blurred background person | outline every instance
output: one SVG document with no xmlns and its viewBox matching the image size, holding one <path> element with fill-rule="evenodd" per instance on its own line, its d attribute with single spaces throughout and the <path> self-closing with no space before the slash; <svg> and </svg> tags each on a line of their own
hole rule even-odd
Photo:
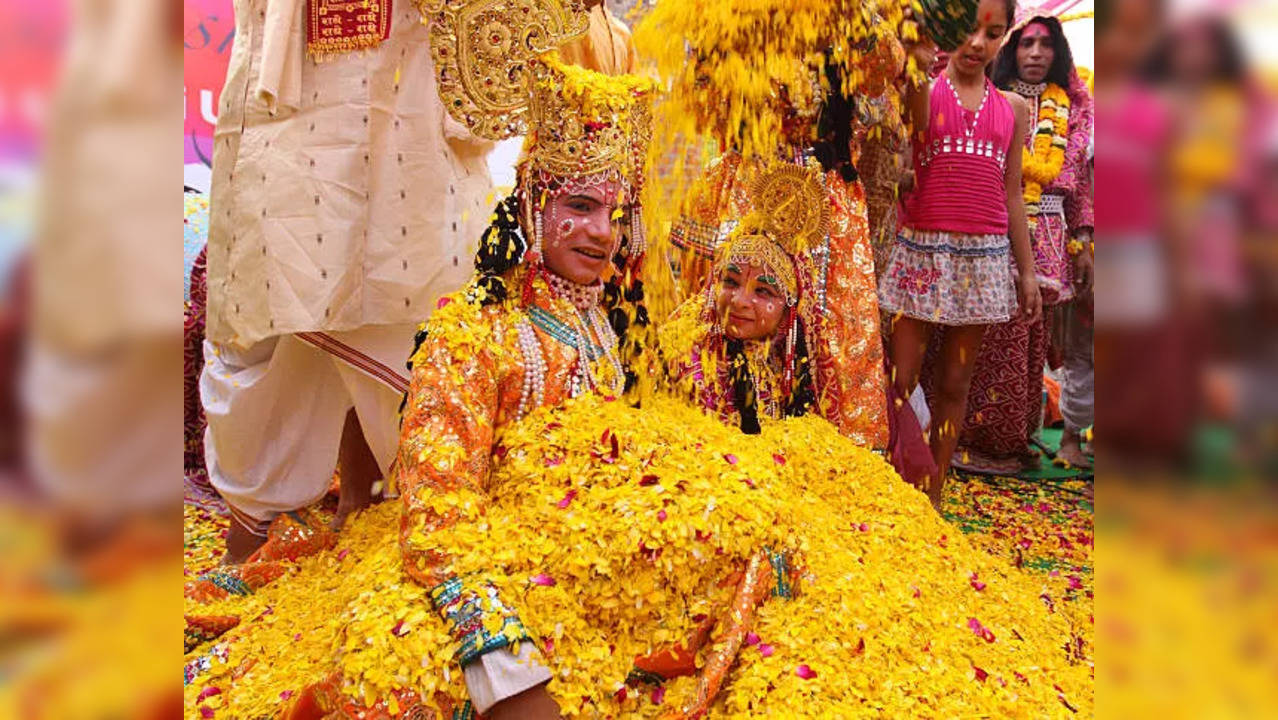
<svg viewBox="0 0 1278 720">
<path fill-rule="evenodd" d="M 1184 235 L 1177 231 L 1167 205 L 1169 172 L 1168 157 L 1176 132 L 1174 111 L 1167 97 L 1142 83 L 1142 66 L 1157 39 L 1161 4 L 1156 0 L 1132 0 L 1114 4 L 1096 39 L 1096 58 L 1102 77 L 1096 88 L 1096 126 L 1104 130 L 1096 145 L 1097 191 L 1095 202 L 1096 225 L 1101 234 L 1096 243 L 1096 386 L 1106 409 L 1097 429 L 1097 444 L 1115 456 L 1178 457 L 1186 447 L 1195 411 L 1194 374 L 1188 362 L 1188 338 L 1183 320 L 1191 311 L 1187 296 L 1177 290 L 1188 286 L 1189 267 Z"/>
</svg>

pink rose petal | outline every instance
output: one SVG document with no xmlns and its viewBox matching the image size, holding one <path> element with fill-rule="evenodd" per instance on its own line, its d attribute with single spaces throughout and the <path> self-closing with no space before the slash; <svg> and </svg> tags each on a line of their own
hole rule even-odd
<svg viewBox="0 0 1278 720">
<path fill-rule="evenodd" d="M 554 578 L 545 573 L 541 573 L 531 578 L 531 582 L 536 585 L 550 587 L 556 586 L 557 582 Z"/>
<path fill-rule="evenodd" d="M 801 664 L 796 669 L 795 674 L 803 679 L 814 679 L 818 674 L 806 664 Z"/>
<path fill-rule="evenodd" d="M 970 580 L 970 585 L 978 591 L 983 591 L 986 587 L 986 583 L 979 580 L 976 573 L 972 573 Z"/>
<path fill-rule="evenodd" d="M 988 675 L 986 671 L 979 667 L 973 666 L 976 681 L 977 680 L 983 682 L 987 679 Z"/>
<path fill-rule="evenodd" d="M 663 522 L 667 519 L 668 515 L 664 509 L 658 511 L 657 518 L 659 522 Z"/>
<path fill-rule="evenodd" d="M 760 638 L 757 634 L 753 632 L 748 632 L 745 638 L 745 643 L 752 646 L 760 644 Z"/>
<path fill-rule="evenodd" d="M 737 464 L 738 458 L 734 454 L 728 453 L 723 456 L 725 461 L 732 465 Z"/>
<path fill-rule="evenodd" d="M 291 690 L 287 690 L 280 693 L 280 698 L 282 701 L 286 701 L 290 699 L 295 693 Z"/>
<path fill-rule="evenodd" d="M 207 687 L 200 692 L 196 699 L 196 703 L 201 702 L 210 697 L 220 695 L 222 691 L 219 687 Z"/>
<path fill-rule="evenodd" d="M 342 560 L 351 553 L 349 548 L 345 548 L 338 552 L 337 558 L 338 562 Z"/>
<path fill-rule="evenodd" d="M 666 691 L 664 685 L 654 688 L 651 694 L 651 700 L 653 704 L 660 705 L 664 699 Z"/>
<path fill-rule="evenodd" d="M 775 651 L 775 649 L 772 645 L 764 643 L 759 644 L 759 651 L 761 656 L 765 658 L 769 657 L 773 655 Z"/>
<path fill-rule="evenodd" d="M 207 720 L 211 720 L 215 715 L 214 709 L 206 705 L 202 705 L 199 709 L 201 717 Z"/>
<path fill-rule="evenodd" d="M 860 523 L 858 527 L 858 529 L 862 532 L 868 532 L 869 528 L 868 524 L 864 523 Z"/>
<path fill-rule="evenodd" d="M 566 509 L 577 495 L 577 491 L 574 489 L 568 491 L 564 497 L 557 504 L 558 509 Z"/>
<path fill-rule="evenodd" d="M 996 639 L 992 631 L 985 627 L 975 617 L 969 619 L 968 625 L 974 634 L 988 642 L 994 642 Z"/>
<path fill-rule="evenodd" d="M 781 465 L 786 465 L 786 460 L 784 456 L 780 454 L 774 453 L 772 457 L 775 463 Z"/>
</svg>

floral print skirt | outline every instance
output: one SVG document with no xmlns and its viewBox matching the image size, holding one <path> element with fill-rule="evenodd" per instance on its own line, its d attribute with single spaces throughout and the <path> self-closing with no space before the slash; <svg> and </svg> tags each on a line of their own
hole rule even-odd
<svg viewBox="0 0 1278 720">
<path fill-rule="evenodd" d="M 1009 240 L 1003 235 L 973 235 L 940 231 L 925 231 L 903 228 L 892 247 L 878 289 L 880 308 L 890 316 L 898 314 L 944 325 L 973 325 L 1005 322 L 1014 315 L 1017 305 Z"/>
</svg>

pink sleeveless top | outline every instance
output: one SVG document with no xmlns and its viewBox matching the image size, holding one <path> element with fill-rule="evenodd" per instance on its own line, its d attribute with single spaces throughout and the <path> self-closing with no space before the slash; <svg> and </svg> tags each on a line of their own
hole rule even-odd
<svg viewBox="0 0 1278 720">
<path fill-rule="evenodd" d="M 916 191 L 907 199 L 905 224 L 914 229 L 980 235 L 993 234 L 1006 235 L 1008 231 L 1004 170 L 1014 134 L 1015 113 L 1009 100 L 987 79 L 985 97 L 980 109 L 974 112 L 962 107 L 946 76 L 942 75 L 933 84 L 930 97 L 930 117 L 924 143 L 914 148 Z"/>
</svg>

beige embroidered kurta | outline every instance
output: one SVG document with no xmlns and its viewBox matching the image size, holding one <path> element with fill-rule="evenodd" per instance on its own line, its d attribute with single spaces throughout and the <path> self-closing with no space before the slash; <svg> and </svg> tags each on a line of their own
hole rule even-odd
<svg viewBox="0 0 1278 720">
<path fill-rule="evenodd" d="M 491 184 L 485 157 L 492 144 L 475 138 L 446 116 L 437 93 L 426 28 L 411 2 L 394 2 L 389 37 L 373 49 L 342 54 L 317 62 L 306 54 L 305 0 L 235 0 L 236 34 L 215 135 L 208 262 L 208 339 L 247 347 L 264 338 L 295 332 L 347 330 L 364 326 L 423 321 L 440 295 L 459 288 L 472 272 L 471 254 L 489 215 Z"/>
</svg>

